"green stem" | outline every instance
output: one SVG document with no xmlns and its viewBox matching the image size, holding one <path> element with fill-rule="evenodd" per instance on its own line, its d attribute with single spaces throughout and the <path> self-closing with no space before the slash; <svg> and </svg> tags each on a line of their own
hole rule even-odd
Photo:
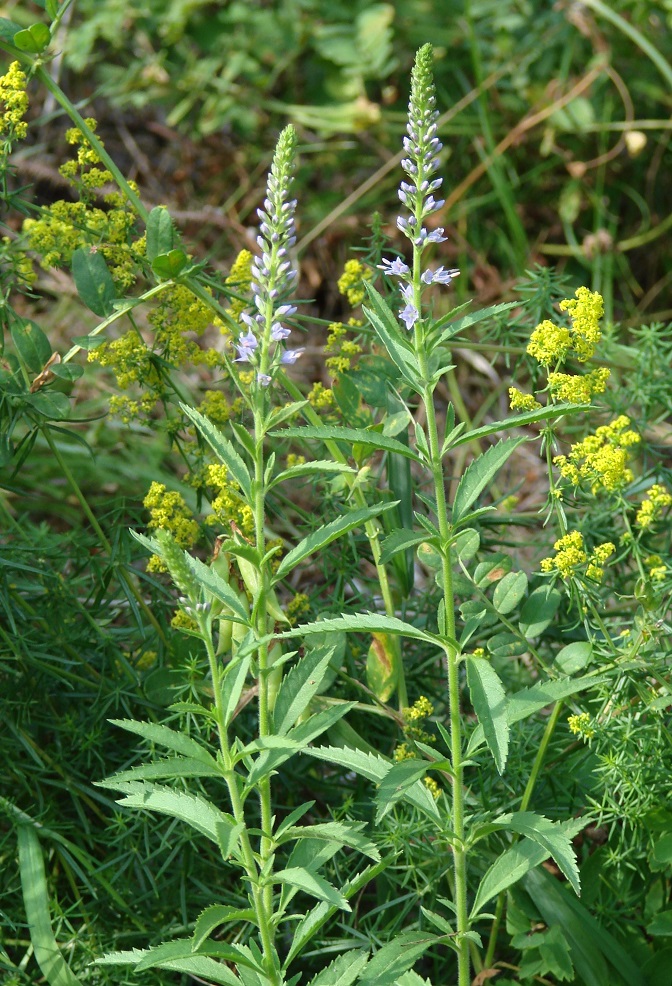
<svg viewBox="0 0 672 986">
<path fill-rule="evenodd" d="M 49 447 L 93 529 L 98 537 L 101 545 L 109 557 L 112 553 L 112 547 L 90 507 L 80 487 L 52 437 L 48 426 L 44 425 L 41 429 Z M 163 629 L 142 596 L 138 587 L 125 570 L 119 567 L 117 571 L 118 578 L 133 595 L 144 614 L 156 631 L 162 641 L 167 644 L 167 638 Z"/>
</svg>

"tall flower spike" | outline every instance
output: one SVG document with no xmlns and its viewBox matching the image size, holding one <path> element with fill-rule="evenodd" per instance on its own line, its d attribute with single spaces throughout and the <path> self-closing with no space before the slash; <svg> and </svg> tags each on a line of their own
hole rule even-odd
<svg viewBox="0 0 672 986">
<path fill-rule="evenodd" d="M 293 126 L 288 126 L 279 136 L 269 175 L 263 207 L 257 210 L 260 224 L 257 242 L 260 252 L 251 269 L 254 300 L 254 312 L 241 314 L 241 319 L 249 331 L 238 339 L 238 361 L 251 362 L 258 371 L 255 378 L 259 386 L 266 387 L 270 383 L 273 369 L 282 362 L 293 362 L 303 350 L 290 350 L 292 357 L 287 360 L 279 344 L 290 336 L 290 329 L 284 326 L 280 320 L 295 313 L 296 307 L 282 302 L 298 275 L 289 258 L 289 251 L 296 241 L 294 222 L 296 200 L 289 198 L 293 177 L 296 136 Z"/>
</svg>

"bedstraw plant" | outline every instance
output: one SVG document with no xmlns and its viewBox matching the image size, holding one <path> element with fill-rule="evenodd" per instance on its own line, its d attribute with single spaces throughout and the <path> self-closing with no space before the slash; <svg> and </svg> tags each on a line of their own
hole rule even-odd
<svg viewBox="0 0 672 986">
<path fill-rule="evenodd" d="M 176 446 L 211 497 L 217 538 L 206 562 L 192 551 L 199 530 L 183 497 L 155 480 L 146 497 L 151 533 L 133 535 L 151 554 L 150 571 L 167 572 L 178 596 L 173 632 L 185 634 L 194 660 L 207 662 L 206 678 L 189 696 L 171 704 L 168 723 L 130 718 L 112 722 L 151 747 L 152 759 L 100 781 L 100 788 L 121 793 L 120 806 L 169 817 L 208 841 L 219 865 L 207 888 L 213 899 L 186 919 L 189 934 L 97 957 L 98 968 L 127 966 L 138 982 L 148 970 L 166 970 L 225 986 L 426 986 L 427 955 L 440 956 L 441 981 L 465 986 L 493 975 L 504 921 L 523 955 L 519 982 L 548 973 L 567 980 L 583 958 L 574 924 L 555 920 L 554 913 L 586 914 L 539 865 L 550 858 L 576 895 L 581 885 L 573 841 L 590 819 L 557 815 L 551 796 L 539 795 L 544 810 L 533 811 L 550 751 L 560 760 L 588 746 L 618 713 L 634 697 L 648 711 L 666 701 L 663 586 L 669 585 L 668 542 L 660 532 L 672 498 L 655 468 L 633 489 L 632 453 L 640 438 L 622 414 L 561 452 L 566 436 L 608 386 L 606 367 L 584 371 L 601 341 L 602 298 L 584 287 L 534 330 L 526 348 L 536 393 L 511 387 L 509 415 L 474 428 L 456 389 L 454 354 L 477 323 L 511 314 L 514 301 L 471 314 L 467 304 L 448 310 L 443 295 L 460 272 L 432 259 L 446 239 L 436 219 L 443 207 L 431 45 L 420 48 L 413 68 L 397 225 L 405 250 L 349 269 L 343 285 L 363 311 L 360 341 L 343 348 L 344 332 L 332 326 L 329 345 L 337 346 L 333 391 L 309 401 L 286 370 L 301 359 L 293 185 L 298 136 L 290 125 L 279 136 L 259 217 L 256 257 L 244 256 L 223 286 L 187 255 L 166 209 L 146 210 L 87 122 L 43 71 L 49 31 L 31 27 L 1 44 L 48 87 L 75 123 L 79 165 L 67 171 L 82 187 L 113 179 L 120 188 L 101 222 L 121 212 L 120 266 L 105 234 L 89 225 L 67 255 L 80 296 L 102 321 L 59 361 L 39 327 L 16 317 L 11 325 L 16 354 L 3 372 L 12 424 L 23 441 L 41 436 L 57 460 L 106 551 L 110 545 L 64 460 L 55 438 L 67 427 L 68 399 L 48 388 L 78 376 L 65 370 L 79 350 L 105 342 L 92 362 L 115 364 L 144 389 L 147 406 L 124 404 L 127 420 L 163 405 Z M 499 543 L 521 519 L 506 513 L 500 485 L 522 445 L 539 432 L 548 478 L 546 558 L 531 550 L 518 569 Z M 408 921 L 385 939 L 348 924 L 354 905 L 367 928 L 368 889 L 418 849 L 397 834 L 412 827 L 440 885 L 416 888 Z M 30 889 L 45 884 L 37 835 L 21 815 L 18 839 L 28 919 L 43 946 L 35 952 L 50 986 L 62 975 L 46 909 L 38 910 Z M 283 803 L 279 786 L 296 769 L 317 778 L 358 776 L 373 786 L 368 809 Z M 337 551 L 339 538 L 357 554 L 337 607 L 325 584 L 310 596 L 296 591 L 315 578 L 314 560 Z M 193 408 L 171 374 L 177 363 L 202 360 L 223 376 L 207 402 Z M 311 528 L 279 520 L 297 486 L 310 480 L 335 513 Z M 367 408 L 352 381 L 364 379 L 364 357 L 347 383 L 351 356 L 361 353 L 368 343 L 380 375 Z M 159 298 L 158 350 L 148 351 L 132 312 Z M 166 640 L 133 570 L 117 574 L 137 612 Z M 600 955 L 636 983 L 640 972 L 616 940 L 602 932 Z M 186 347 L 177 310 L 197 333 L 211 320 L 220 332 L 217 348 Z M 437 713 L 426 696 L 418 664 L 442 670 Z M 21 138 L 23 102 L 16 98 L 5 117 L 7 139 Z M 379 750 L 362 735 L 361 721 L 382 721 L 390 732 Z M 319 951 L 336 915 L 345 927 L 334 958 Z M 124 317 L 132 327 L 119 346 L 102 334 Z M 587 692 L 592 712 L 577 705 L 565 727 L 562 703 Z M 613 589 L 609 571 L 617 564 L 633 605 Z M 365 672 L 353 641 L 370 643 Z M 53 209 L 36 234 L 53 232 Z M 16 93 L 21 71 L 16 65 L 9 77 Z M 530 752 L 524 730 L 539 740 Z M 143 278 L 141 294 L 125 296 Z"/>
</svg>

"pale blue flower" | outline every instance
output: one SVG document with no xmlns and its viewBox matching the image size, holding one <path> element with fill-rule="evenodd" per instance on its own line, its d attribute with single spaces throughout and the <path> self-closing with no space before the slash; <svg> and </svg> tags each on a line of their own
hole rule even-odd
<svg viewBox="0 0 672 986">
<path fill-rule="evenodd" d="M 305 350 L 303 348 L 295 350 L 287 350 L 282 354 L 280 362 L 285 365 L 290 364 L 294 364 L 302 354 Z"/>
<path fill-rule="evenodd" d="M 381 265 L 378 265 L 378 269 L 382 270 L 386 275 L 402 276 L 410 272 L 410 268 L 400 258 L 396 258 L 392 261 L 383 257 Z"/>
<path fill-rule="evenodd" d="M 258 373 L 256 377 L 257 383 L 262 387 L 267 387 L 271 382 L 271 376 L 267 374 Z"/>
<path fill-rule="evenodd" d="M 421 277 L 422 282 L 429 285 L 433 283 L 445 285 L 450 285 L 453 278 L 459 275 L 459 270 L 455 269 L 447 270 L 442 266 L 435 271 L 429 269 L 424 271 Z"/>
<path fill-rule="evenodd" d="M 409 302 L 399 313 L 399 318 L 405 323 L 406 329 L 410 331 L 413 327 L 415 323 L 419 318 L 419 311 Z"/>
<path fill-rule="evenodd" d="M 271 328 L 271 339 L 276 342 L 288 338 L 292 331 L 278 322 L 274 322 Z"/>
</svg>

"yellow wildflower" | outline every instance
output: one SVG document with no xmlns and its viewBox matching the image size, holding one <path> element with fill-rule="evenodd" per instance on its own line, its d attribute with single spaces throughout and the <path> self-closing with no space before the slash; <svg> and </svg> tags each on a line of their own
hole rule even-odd
<svg viewBox="0 0 672 986">
<path fill-rule="evenodd" d="M 301 617 L 306 615 L 310 610 L 310 604 L 309 597 L 304 593 L 296 593 L 287 605 L 285 611 L 289 622 L 291 626 L 295 626 Z"/>
<path fill-rule="evenodd" d="M 356 307 L 364 300 L 366 293 L 364 286 L 364 282 L 371 279 L 371 270 L 356 259 L 351 259 L 346 262 L 343 273 L 337 283 L 338 289 L 341 294 L 346 296 L 351 306 Z"/>
<path fill-rule="evenodd" d="M 150 520 L 148 526 L 151 530 L 164 530 L 169 532 L 178 546 L 182 548 L 191 548 L 197 540 L 199 535 L 199 525 L 193 518 L 181 494 L 176 491 L 168 491 L 164 484 L 153 481 L 143 501 L 143 505 L 150 511 Z M 148 565 L 148 571 L 166 571 L 166 566 L 156 554 L 150 558 Z"/>
<path fill-rule="evenodd" d="M 430 701 L 424 696 L 420 696 L 416 701 L 413 706 L 403 709 L 402 714 L 405 722 L 410 723 L 419 721 L 433 714 L 434 708 Z"/>
<path fill-rule="evenodd" d="M 672 504 L 672 496 L 665 487 L 659 484 L 653 484 L 649 489 L 647 498 L 644 499 L 636 515 L 635 522 L 642 530 L 650 528 L 660 517 L 664 509 Z"/>
<path fill-rule="evenodd" d="M 561 301 L 559 305 L 560 309 L 569 313 L 572 324 L 572 348 L 578 360 L 584 362 L 593 356 L 597 344 L 601 337 L 599 322 L 604 312 L 604 305 L 602 297 L 599 293 L 590 291 L 585 287 L 579 287 L 575 293 L 575 298 Z"/>
<path fill-rule="evenodd" d="M 218 491 L 211 503 L 212 514 L 207 517 L 206 522 L 211 525 L 218 524 L 228 530 L 232 522 L 246 535 L 251 535 L 254 530 L 254 515 L 252 509 L 241 500 L 237 485 L 229 480 L 226 467 L 222 464 L 212 464 L 207 467 L 206 474 L 206 482 Z"/>
<path fill-rule="evenodd" d="M 610 370 L 606 368 L 600 368 L 583 375 L 575 375 L 556 372 L 549 373 L 548 377 L 549 387 L 552 395 L 556 400 L 577 404 L 590 402 L 594 395 L 605 392 L 607 382 L 610 376 Z"/>
<path fill-rule="evenodd" d="M 586 739 L 592 738 L 595 734 L 595 730 L 590 724 L 590 717 L 588 713 L 582 713 L 568 717 L 568 724 L 571 732 Z"/>
<path fill-rule="evenodd" d="M 640 442 L 640 436 L 629 428 L 630 421 L 625 415 L 621 415 L 608 425 L 599 427 L 595 434 L 572 446 L 569 456 L 556 456 L 553 461 L 558 467 L 562 476 L 577 486 L 583 481 L 589 483 L 593 495 L 602 489 L 608 492 L 613 492 L 621 489 L 633 480 L 633 473 L 627 466 L 630 447 Z"/>
<path fill-rule="evenodd" d="M 586 567 L 586 576 L 594 581 L 600 581 L 604 573 L 602 566 L 615 550 L 614 545 L 609 541 L 596 546 L 589 556 L 584 544 L 583 535 L 577 531 L 570 531 L 554 543 L 555 556 L 542 559 L 540 564 L 541 570 L 547 573 L 557 572 L 564 580 L 580 573 L 584 566 Z"/>
<path fill-rule="evenodd" d="M 13 61 L 6 72 L 0 79 L 0 106 L 4 111 L 0 116 L 0 138 L 7 142 L 25 138 L 27 134 L 27 124 L 23 119 L 27 111 L 29 103 L 26 92 L 27 76 L 21 69 L 19 61 Z"/>
<path fill-rule="evenodd" d="M 510 387 L 508 392 L 511 411 L 533 411 L 543 406 L 531 395 L 523 393 L 515 387 Z"/>
<path fill-rule="evenodd" d="M 253 256 L 250 251 L 243 249 L 238 254 L 225 281 L 225 287 L 230 290 L 229 301 L 230 305 L 226 312 L 232 320 L 239 322 L 241 314 L 249 304 L 248 296 L 252 280 L 251 269 L 253 260 Z M 230 329 L 222 323 L 221 330 L 223 334 L 230 334 Z"/>
<path fill-rule="evenodd" d="M 322 383 L 316 382 L 307 395 L 307 399 L 313 408 L 317 410 L 325 410 L 333 407 L 335 400 L 332 390 L 324 387 Z"/>
<path fill-rule="evenodd" d="M 557 326 L 549 320 L 545 320 L 536 327 L 531 336 L 527 348 L 527 353 L 535 358 L 541 364 L 545 366 L 564 361 L 571 349 L 572 343 L 572 338 L 568 329 Z"/>
</svg>

